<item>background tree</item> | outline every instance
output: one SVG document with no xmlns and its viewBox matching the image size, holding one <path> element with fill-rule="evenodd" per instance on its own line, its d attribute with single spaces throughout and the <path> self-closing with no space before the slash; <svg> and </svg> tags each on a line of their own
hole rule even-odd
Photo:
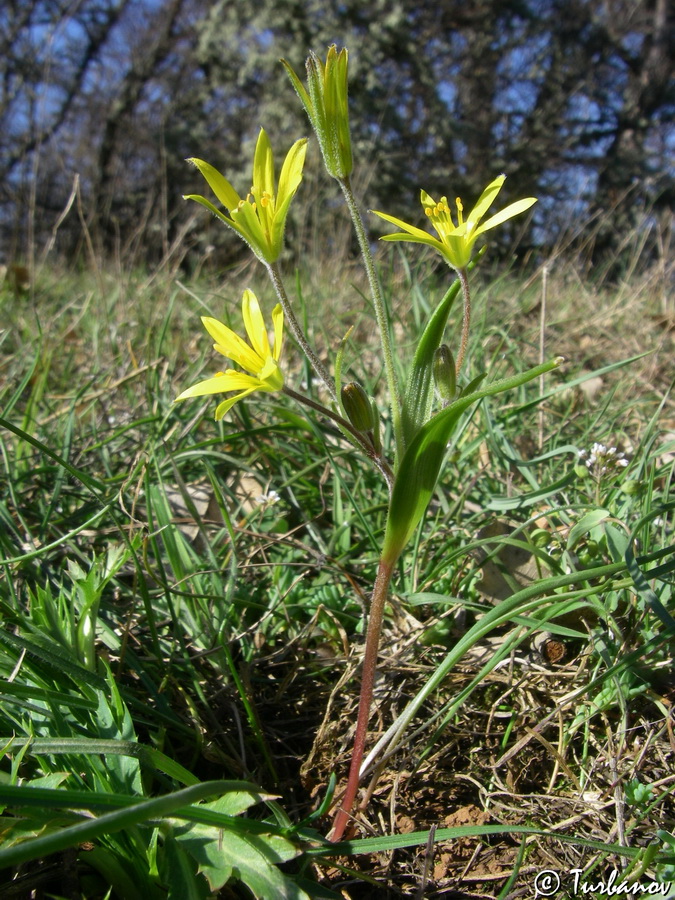
<svg viewBox="0 0 675 900">
<path fill-rule="evenodd" d="M 275 144 L 286 145 L 309 130 L 278 60 L 282 55 L 299 71 L 309 48 L 321 51 L 332 42 L 349 46 L 354 142 L 362 187 L 368 181 L 368 204 L 402 215 L 417 207 L 419 189 L 471 199 L 500 170 L 510 175 L 505 191 L 515 197 L 534 193 L 542 197 L 525 243 L 552 243 L 583 217 L 603 212 L 587 250 L 592 261 L 611 254 L 645 210 L 657 215 L 672 204 L 675 91 L 672 76 L 675 35 L 672 10 L 665 0 L 445 0 L 430 6 L 407 0 L 373 0 L 368 6 L 354 0 L 327 6 L 320 0 L 261 0 L 257 5 L 219 0 L 173 0 L 163 5 L 144 0 L 12 0 L 0 13 L 0 248 L 14 259 L 45 246 L 79 176 L 79 206 L 98 253 L 120 253 L 126 261 L 161 259 L 180 246 L 215 244 L 223 262 L 240 251 L 224 231 L 200 217 L 198 230 L 190 227 L 196 213 L 180 197 L 199 182 L 183 159 L 199 154 L 245 185 L 258 127 L 264 123 Z M 305 189 L 316 198 L 315 215 L 334 196 L 320 175 L 317 152 L 309 157 Z M 81 246 L 83 226 L 73 211 L 59 227 L 57 246 L 66 255 L 76 254 Z M 310 220 L 299 235 L 306 242 L 315 231 Z"/>
</svg>

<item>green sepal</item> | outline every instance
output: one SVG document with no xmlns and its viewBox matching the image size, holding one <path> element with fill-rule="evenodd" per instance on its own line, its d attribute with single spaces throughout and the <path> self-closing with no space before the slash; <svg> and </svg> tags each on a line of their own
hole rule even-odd
<svg viewBox="0 0 675 900">
<path fill-rule="evenodd" d="M 454 399 L 457 393 L 456 374 L 456 366 L 453 354 L 447 344 L 441 344 L 434 353 L 433 374 L 434 381 L 437 393 L 444 402 L 448 403 Z"/>
<path fill-rule="evenodd" d="M 561 356 L 553 360 L 511 377 L 497 381 L 480 390 L 463 395 L 437 414 L 418 430 L 408 447 L 398 468 L 393 487 L 387 522 L 382 557 L 393 564 L 406 545 L 425 512 L 434 491 L 450 438 L 463 413 L 471 406 L 487 396 L 498 394 L 526 383 L 559 366 L 564 361 Z"/>
<path fill-rule="evenodd" d="M 486 377 L 487 373 L 483 372 L 478 375 L 473 379 L 459 392 L 458 399 L 469 395 L 477 390 L 479 386 Z"/>
<path fill-rule="evenodd" d="M 455 279 L 432 315 L 416 348 L 408 378 L 402 412 L 402 423 L 406 447 L 410 443 L 417 432 L 430 417 L 434 397 L 433 373 L 434 355 L 441 343 L 448 318 L 454 302 L 460 291 L 460 281 Z M 485 247 L 476 256 L 467 268 L 470 272 L 482 257 Z"/>
</svg>

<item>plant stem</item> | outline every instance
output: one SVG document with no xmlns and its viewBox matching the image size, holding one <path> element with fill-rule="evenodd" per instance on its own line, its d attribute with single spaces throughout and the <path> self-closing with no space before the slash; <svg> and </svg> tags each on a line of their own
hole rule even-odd
<svg viewBox="0 0 675 900">
<path fill-rule="evenodd" d="M 358 790 L 361 764 L 364 754 L 368 723 L 371 708 L 380 637 L 386 600 L 393 571 L 395 560 L 381 558 L 372 595 L 365 646 L 358 714 L 350 767 L 347 784 L 340 807 L 335 817 L 329 840 L 333 842 L 340 841 L 350 818 L 350 813 Z"/>
<path fill-rule="evenodd" d="M 458 375 L 461 369 L 466 353 L 468 342 L 471 318 L 471 300 L 467 272 L 465 268 L 456 270 L 460 282 L 463 295 L 463 316 L 460 346 L 456 361 L 456 374 Z"/>
<path fill-rule="evenodd" d="M 381 342 L 386 376 L 390 398 L 397 460 L 401 458 L 405 447 L 402 423 L 402 405 L 400 391 L 394 365 L 388 316 L 370 249 L 368 238 L 359 207 L 353 193 L 349 177 L 345 177 L 338 180 L 344 195 L 354 226 L 368 280 Z"/>
<path fill-rule="evenodd" d="M 284 313 L 285 318 L 294 336 L 318 377 L 323 382 L 333 401 L 337 404 L 338 400 L 334 381 L 323 364 L 318 358 L 310 346 L 308 341 L 297 320 L 293 311 L 276 263 L 265 263 L 267 270 Z"/>
<path fill-rule="evenodd" d="M 305 405 L 333 420 L 341 428 L 347 431 L 375 464 L 383 475 L 391 492 L 394 478 L 393 473 L 387 461 L 375 449 L 368 437 L 358 430 L 346 419 L 336 412 L 306 396 L 298 393 L 284 385 L 283 392 L 297 402 Z"/>
</svg>

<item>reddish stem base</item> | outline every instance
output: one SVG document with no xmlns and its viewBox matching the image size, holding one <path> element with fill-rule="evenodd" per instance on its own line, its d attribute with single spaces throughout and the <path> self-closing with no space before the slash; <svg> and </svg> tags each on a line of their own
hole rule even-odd
<svg viewBox="0 0 675 900">
<path fill-rule="evenodd" d="M 360 770 L 364 755 L 368 723 L 372 700 L 380 637 L 386 600 L 393 571 L 394 563 L 381 558 L 372 595 L 366 639 L 358 714 L 354 743 L 347 785 L 329 837 L 333 843 L 340 840 L 350 819 L 351 810 L 358 790 Z"/>
</svg>

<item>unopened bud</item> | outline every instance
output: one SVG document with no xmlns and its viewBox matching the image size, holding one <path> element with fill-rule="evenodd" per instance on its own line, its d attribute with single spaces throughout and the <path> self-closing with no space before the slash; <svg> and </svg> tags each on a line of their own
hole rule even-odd
<svg viewBox="0 0 675 900">
<path fill-rule="evenodd" d="M 456 369 L 453 355 L 447 344 L 441 344 L 435 352 L 433 364 L 433 374 L 435 386 L 439 395 L 443 401 L 448 402 L 452 400 L 456 393 Z"/>
<path fill-rule="evenodd" d="M 348 419 L 357 431 L 366 433 L 372 431 L 376 423 L 370 398 L 360 384 L 352 382 L 343 386 L 341 390 L 341 397 L 343 406 Z"/>
<path fill-rule="evenodd" d="M 374 399 L 371 398 L 371 406 L 373 418 L 373 426 L 370 432 L 374 449 L 378 454 L 382 454 L 382 446 L 380 432 L 380 412 Z"/>
</svg>

